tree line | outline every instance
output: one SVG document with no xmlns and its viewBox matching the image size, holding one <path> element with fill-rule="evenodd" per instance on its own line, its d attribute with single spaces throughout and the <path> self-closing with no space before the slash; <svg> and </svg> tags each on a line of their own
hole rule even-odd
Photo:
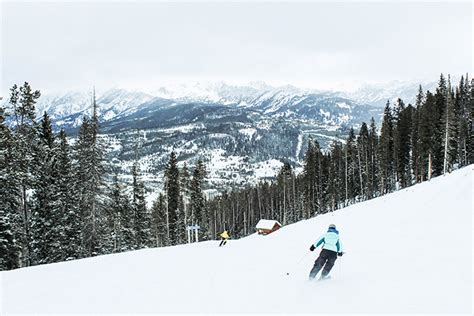
<svg viewBox="0 0 474 316">
<path fill-rule="evenodd" d="M 309 139 L 301 173 L 296 174 L 291 162 L 285 162 L 273 181 L 263 181 L 246 189 L 226 191 L 212 199 L 205 199 L 206 167 L 200 159 L 191 171 L 185 163 L 179 167 L 177 153 L 171 152 L 164 176 L 164 188 L 157 196 L 151 208 L 147 208 L 144 184 L 136 158 L 132 168 L 132 184 L 127 185 L 119 180 L 118 171 L 109 168 L 104 159 L 104 148 L 100 138 L 95 93 L 91 99 L 92 111 L 90 116 L 84 116 L 75 142 L 71 145 L 64 130 L 54 134 L 50 118 L 46 112 L 38 121 L 35 115 L 35 104 L 40 95 L 40 91 L 33 91 L 28 83 L 20 87 L 14 85 L 10 92 L 8 112 L 0 106 L 0 271 L 31 265 L 55 262 L 151 247 L 171 246 L 187 242 L 186 226 L 200 225 L 200 240 L 213 239 L 224 229 L 230 230 L 232 237 L 241 237 L 253 233 L 256 224 L 261 218 L 278 220 L 284 225 L 332 211 L 350 204 L 370 199 L 429 179 L 474 162 L 474 134 L 472 120 L 474 113 L 474 82 L 464 76 L 454 89 L 449 79 L 441 75 L 435 92 L 423 91 L 421 85 L 414 105 L 406 105 L 399 98 L 393 105 L 387 102 L 380 131 L 373 118 L 368 126 L 364 121 L 357 133 L 351 128 L 345 142 L 334 141 L 328 150 L 322 150 L 316 139 Z"/>
</svg>

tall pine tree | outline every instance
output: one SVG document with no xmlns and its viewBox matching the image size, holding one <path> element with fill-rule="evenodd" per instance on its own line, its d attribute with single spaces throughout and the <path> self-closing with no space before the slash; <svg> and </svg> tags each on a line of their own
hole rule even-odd
<svg viewBox="0 0 474 316">
<path fill-rule="evenodd" d="M 381 129 L 380 142 L 379 152 L 380 172 L 381 170 L 380 179 L 380 190 L 383 194 L 391 192 L 395 188 L 394 183 L 394 154 L 393 131 L 393 122 L 392 113 L 389 102 L 387 102 L 384 112 L 384 115 Z"/>
<path fill-rule="evenodd" d="M 13 110 L 13 115 L 15 128 L 14 131 L 15 147 L 13 156 L 16 176 L 18 177 L 21 196 L 21 201 L 23 228 L 21 236 L 18 236 L 22 246 L 22 259 L 23 265 L 30 265 L 32 253 L 31 244 L 31 236 L 30 232 L 31 228 L 31 202 L 28 197 L 27 191 L 32 189 L 33 161 L 34 154 L 33 149 L 38 138 L 35 117 L 35 105 L 41 94 L 38 90 L 34 91 L 26 81 L 23 86 L 19 87 L 15 85 L 11 88 L 11 92 L 9 102 Z"/>
<path fill-rule="evenodd" d="M 193 175 L 190 186 L 191 206 L 191 220 L 193 224 L 197 224 L 201 226 L 203 231 L 209 229 L 209 219 L 208 215 L 204 206 L 205 200 L 203 192 L 203 188 L 204 180 L 206 176 L 206 170 L 203 162 L 200 158 L 197 162 L 193 172 Z"/>
<path fill-rule="evenodd" d="M 8 270 L 20 267 L 19 261 L 21 246 L 18 239 L 18 233 L 22 229 L 17 225 L 20 223 L 19 216 L 21 199 L 21 195 L 17 173 L 15 172 L 13 155 L 14 145 L 13 135 L 5 123 L 5 110 L 0 106 L 0 270 Z"/>
<path fill-rule="evenodd" d="M 168 233 L 168 238 L 170 245 L 175 245 L 179 243 L 180 235 L 185 228 L 180 226 L 179 209 L 180 186 L 179 175 L 179 170 L 177 164 L 178 163 L 176 154 L 174 151 L 170 154 L 170 158 L 165 172 L 165 186 L 167 195 Z"/>
<path fill-rule="evenodd" d="M 75 147 L 77 164 L 76 175 L 78 182 L 79 201 L 78 203 L 80 211 L 82 224 L 81 230 L 82 234 L 82 248 L 84 252 L 84 256 L 92 256 L 103 253 L 105 251 L 102 244 L 104 231 L 106 224 L 105 211 L 103 203 L 104 199 L 104 184 L 105 168 L 103 160 L 103 147 L 98 136 L 99 134 L 99 127 L 97 109 L 97 105 L 94 92 L 92 103 L 93 109 L 92 117 L 90 119 L 84 116 Z"/>
<path fill-rule="evenodd" d="M 57 181 L 58 205 L 58 210 L 60 219 L 61 231 L 59 244 L 62 260 L 67 260 L 80 258 L 82 253 L 81 244 L 81 221 L 78 204 L 79 197 L 77 189 L 78 185 L 74 176 L 74 168 L 72 158 L 72 151 L 68 143 L 65 131 L 62 128 L 59 134 L 59 146 L 57 154 L 58 177 Z"/>
</svg>

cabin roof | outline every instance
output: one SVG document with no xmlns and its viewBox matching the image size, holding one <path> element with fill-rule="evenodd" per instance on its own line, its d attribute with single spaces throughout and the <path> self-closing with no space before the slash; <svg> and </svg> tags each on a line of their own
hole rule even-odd
<svg viewBox="0 0 474 316">
<path fill-rule="evenodd" d="M 256 228 L 259 229 L 266 229 L 270 230 L 273 229 L 274 225 L 277 224 L 281 227 L 282 226 L 279 222 L 275 220 L 270 220 L 262 219 L 257 223 Z"/>
</svg>

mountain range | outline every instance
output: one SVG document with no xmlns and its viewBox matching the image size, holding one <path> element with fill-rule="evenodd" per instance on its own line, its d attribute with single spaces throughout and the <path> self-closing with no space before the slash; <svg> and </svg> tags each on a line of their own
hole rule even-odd
<svg viewBox="0 0 474 316">
<path fill-rule="evenodd" d="M 104 122 L 123 117 L 133 113 L 150 104 L 158 104 L 162 101 L 168 100 L 179 104 L 215 104 L 251 108 L 270 114 L 292 116 L 313 117 L 319 104 L 332 104 L 339 107 L 348 107 L 355 108 L 359 105 L 378 107 L 383 107 L 389 99 L 393 102 L 400 97 L 407 103 L 413 102 L 418 89 L 419 82 L 392 82 L 384 84 L 366 84 L 353 91 L 327 91 L 299 88 L 289 85 L 278 87 L 273 87 L 263 82 L 253 82 L 246 85 L 230 85 L 223 82 L 211 83 L 176 84 L 142 91 L 135 91 L 117 88 L 111 89 L 97 95 L 97 102 L 99 106 L 100 121 Z M 42 96 L 37 105 L 37 113 L 42 114 L 45 110 L 49 113 L 57 125 L 67 129 L 77 127 L 81 119 L 75 120 L 91 109 L 92 92 L 74 91 L 66 93 Z M 350 123 L 350 118 L 335 119 L 332 114 L 333 123 Z M 424 83 L 424 89 L 434 90 L 435 82 Z M 304 107 L 311 107 L 313 111 L 305 112 Z"/>
<path fill-rule="evenodd" d="M 296 170 L 300 170 L 309 138 L 317 139 L 323 149 L 327 149 L 333 140 L 344 140 L 350 127 L 358 128 L 363 121 L 369 123 L 372 116 L 379 124 L 386 101 L 402 97 L 406 103 L 412 103 L 418 89 L 418 83 L 395 83 L 386 87 L 366 85 L 352 92 L 324 91 L 297 88 L 293 86 L 273 87 L 261 82 L 239 86 L 222 83 L 177 85 L 142 91 L 134 91 L 115 88 L 96 94 L 96 99 L 102 138 L 106 146 L 108 164 L 116 168 L 124 181 L 130 181 L 131 166 L 136 156 L 144 179 L 151 193 L 162 187 L 163 172 L 171 151 L 176 151 L 181 166 L 185 161 L 191 168 L 199 158 L 205 161 L 208 169 L 207 193 L 211 195 L 234 187 L 243 187 L 266 178 L 273 178 L 284 161 L 290 163 Z M 39 115 L 45 111 L 51 116 L 55 129 L 64 128 L 73 140 L 84 115 L 92 115 L 92 92 L 76 91 L 62 94 L 41 96 L 36 106 Z"/>
</svg>

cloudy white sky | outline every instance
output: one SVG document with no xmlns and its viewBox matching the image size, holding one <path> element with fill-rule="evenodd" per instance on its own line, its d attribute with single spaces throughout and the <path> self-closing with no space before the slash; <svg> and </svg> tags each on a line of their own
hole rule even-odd
<svg viewBox="0 0 474 316">
<path fill-rule="evenodd" d="M 91 1 L 22 2 L 1 0 L 1 95 L 5 96 L 13 83 L 31 82 L 34 88 L 49 91 L 82 89 L 94 85 L 104 88 L 115 86 L 135 88 L 153 88 L 173 82 L 204 81 L 225 81 L 231 83 L 262 81 L 272 84 L 293 84 L 299 86 L 320 89 L 352 87 L 363 82 L 370 82 L 437 78 L 440 72 L 459 74 L 472 71 L 473 35 L 473 4 L 469 1 L 461 3 L 423 2 L 413 4 L 406 2 L 298 2 L 274 2 L 252 1 L 227 3 L 215 2 L 183 2 L 123 1 L 119 2 Z"/>
</svg>

